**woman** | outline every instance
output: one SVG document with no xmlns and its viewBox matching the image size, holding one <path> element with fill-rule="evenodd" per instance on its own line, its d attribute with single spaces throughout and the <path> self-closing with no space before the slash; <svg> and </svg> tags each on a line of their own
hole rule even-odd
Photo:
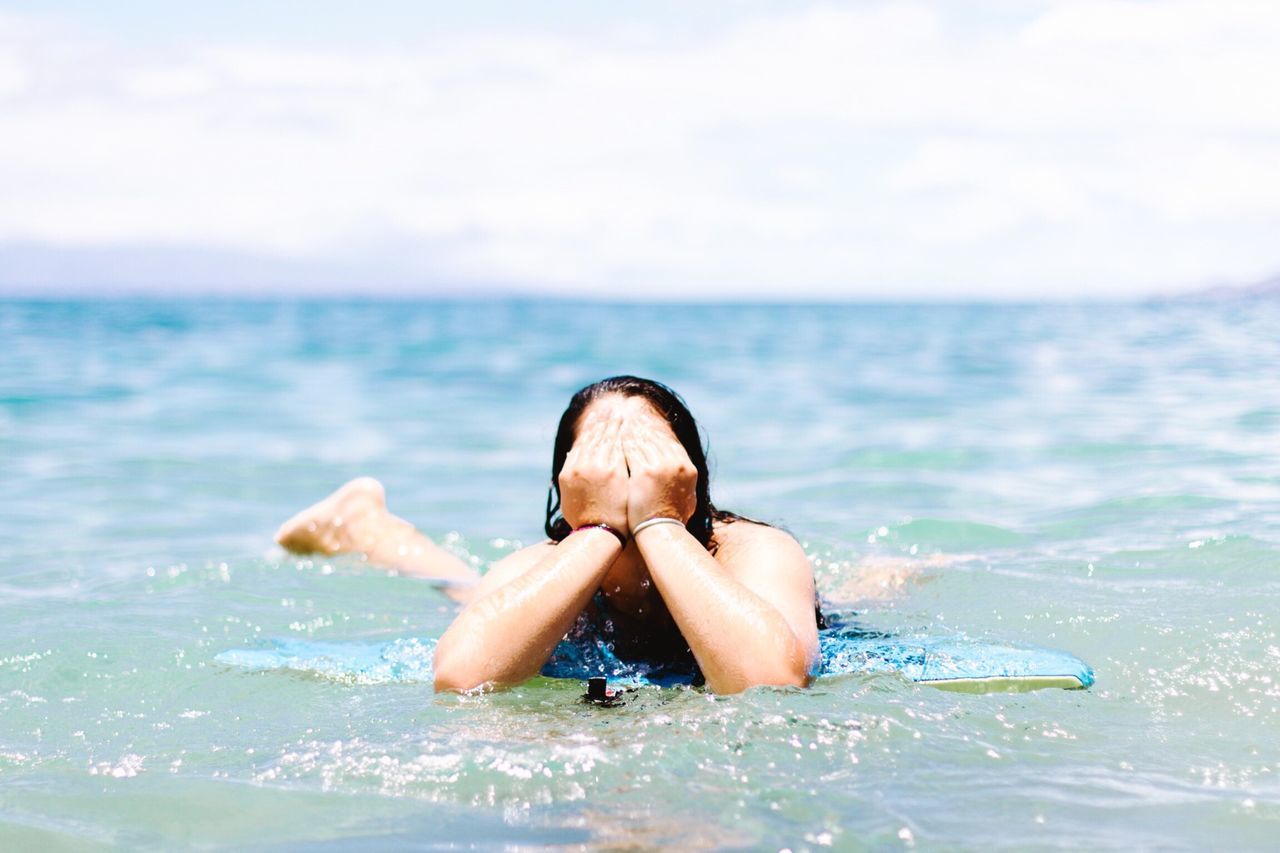
<svg viewBox="0 0 1280 853">
<path fill-rule="evenodd" d="M 469 588 L 450 587 L 466 605 L 436 645 L 435 689 L 460 691 L 516 685 L 539 673 L 563 637 L 576 625 L 609 625 L 619 658 L 667 661 L 690 655 L 708 686 L 717 693 L 734 693 L 756 685 L 803 686 L 809 683 L 819 654 L 812 567 L 798 543 L 784 531 L 715 509 L 710 499 L 708 469 L 696 424 L 680 397 L 658 382 L 620 375 L 588 386 L 575 394 L 561 419 L 556 438 L 544 541 L 506 557 Z M 383 490 L 376 481 L 362 477 L 290 520 L 277 533 L 277 542 L 292 552 L 363 552 L 371 562 L 420 576 L 457 581 L 475 580 L 474 571 L 386 510 Z"/>
</svg>

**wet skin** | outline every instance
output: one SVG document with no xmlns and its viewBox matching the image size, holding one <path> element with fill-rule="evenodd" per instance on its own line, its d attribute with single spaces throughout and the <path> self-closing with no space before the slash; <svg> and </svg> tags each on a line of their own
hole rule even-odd
<svg viewBox="0 0 1280 853">
<path fill-rule="evenodd" d="M 682 525 L 694 512 L 697 472 L 664 419 L 644 399 L 610 394 L 594 402 L 580 417 L 573 446 L 560 476 L 563 515 L 575 532 L 560 543 L 540 543 L 503 560 L 478 583 L 470 603 L 440 639 L 436 659 L 437 689 L 462 690 L 519 683 L 536 673 L 598 589 L 617 628 L 619 649 L 625 656 L 662 659 L 690 648 L 711 688 L 722 693 L 762 684 L 799 686 L 808 683 L 817 648 L 812 570 L 799 545 L 782 531 L 742 521 L 715 527 L 716 553 L 711 555 Z M 602 523 L 628 534 L 644 521 L 661 517 L 683 522 L 650 526 L 628 539 L 625 549 L 610 532 L 583 526 Z"/>
</svg>

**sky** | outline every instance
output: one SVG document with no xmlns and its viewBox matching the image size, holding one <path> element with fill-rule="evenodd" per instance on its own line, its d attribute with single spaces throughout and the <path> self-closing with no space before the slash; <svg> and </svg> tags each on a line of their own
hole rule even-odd
<svg viewBox="0 0 1280 853">
<path fill-rule="evenodd" d="M 1264 280 L 1280 272 L 1280 6 L 1272 0 L 987 0 L 821 4 L 757 2 L 409 2 L 117 2 L 0 0 L 0 292 L 279 292 L 544 295 L 636 299 L 1120 299 Z"/>
</svg>

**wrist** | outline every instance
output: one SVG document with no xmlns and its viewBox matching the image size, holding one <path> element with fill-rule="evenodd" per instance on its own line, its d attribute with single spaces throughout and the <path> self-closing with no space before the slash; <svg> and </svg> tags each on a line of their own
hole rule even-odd
<svg viewBox="0 0 1280 853">
<path fill-rule="evenodd" d="M 596 530 L 608 533 L 616 538 L 620 546 L 625 549 L 627 542 L 627 537 L 625 533 L 611 525 L 603 522 L 589 522 L 575 526 L 570 533 L 577 533 L 585 531 Z"/>
<path fill-rule="evenodd" d="M 631 530 L 631 537 L 636 538 L 640 533 L 653 530 L 657 528 L 668 528 L 670 527 L 684 529 L 686 523 L 675 517 L 659 515 L 652 517 L 633 526 Z"/>
</svg>

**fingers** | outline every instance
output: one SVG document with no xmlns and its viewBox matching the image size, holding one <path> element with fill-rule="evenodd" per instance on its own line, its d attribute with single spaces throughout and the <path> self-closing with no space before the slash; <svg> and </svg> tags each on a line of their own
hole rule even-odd
<svg viewBox="0 0 1280 853">
<path fill-rule="evenodd" d="M 629 470 L 633 471 L 652 467 L 655 460 L 650 444 L 643 425 L 639 425 L 634 420 L 628 421 L 622 432 L 622 448 Z"/>
<path fill-rule="evenodd" d="M 590 453 L 597 441 L 599 432 L 596 419 L 592 418 L 579 424 L 574 440 L 566 456 L 565 465 L 567 467 L 579 462 Z"/>
<path fill-rule="evenodd" d="M 607 417 L 589 412 L 583 422 L 579 424 L 572 450 L 580 450 L 582 456 L 597 453 L 606 440 L 610 429 L 611 419 Z"/>
<path fill-rule="evenodd" d="M 597 413 L 588 411 L 577 426 L 574 445 L 595 439 L 608 423 L 608 419 Z"/>
<path fill-rule="evenodd" d="M 663 429 L 660 424 L 650 421 L 632 419 L 624 426 L 622 434 L 623 449 L 629 467 L 655 468 L 692 467 L 691 457 L 669 429 Z"/>
<path fill-rule="evenodd" d="M 666 478 L 682 479 L 697 476 L 697 470 L 693 464 L 690 455 L 669 430 L 662 429 L 655 425 L 648 425 L 636 432 L 633 444 L 635 454 L 640 461 L 642 469 Z"/>
<path fill-rule="evenodd" d="M 648 418 L 625 418 L 620 414 L 601 414 L 589 413 L 579 426 L 578 436 L 565 463 L 589 464 L 607 469 L 622 468 L 629 474 L 638 469 L 651 471 L 692 468 L 690 456 L 669 429 L 659 421 Z"/>
<path fill-rule="evenodd" d="M 606 423 L 600 434 L 600 443 L 598 451 L 601 455 L 603 463 L 610 468 L 625 468 L 625 459 L 621 445 L 621 434 L 623 422 L 619 417 L 613 417 Z"/>
<path fill-rule="evenodd" d="M 632 435 L 638 438 L 651 437 L 661 434 L 659 423 L 649 418 L 633 418 L 628 421 L 627 425 Z"/>
<path fill-rule="evenodd" d="M 692 461 L 688 453 L 682 444 L 673 437 L 668 437 L 664 440 L 660 440 L 659 446 L 662 448 L 667 458 L 672 462 L 678 465 L 692 467 Z"/>
<path fill-rule="evenodd" d="M 622 471 L 625 477 L 625 461 L 619 445 L 619 434 L 622 424 L 615 418 L 599 418 L 585 424 L 566 459 L 565 467 L 594 478 L 611 471 Z"/>
<path fill-rule="evenodd" d="M 589 412 L 579 425 L 575 440 L 566 456 L 562 469 L 562 477 L 575 475 L 594 465 L 600 457 L 608 421 Z"/>
<path fill-rule="evenodd" d="M 671 447 L 680 448 L 680 443 L 671 427 L 663 422 L 651 419 L 635 420 L 633 427 L 636 435 L 647 440 L 650 446 L 665 450 Z"/>
</svg>

